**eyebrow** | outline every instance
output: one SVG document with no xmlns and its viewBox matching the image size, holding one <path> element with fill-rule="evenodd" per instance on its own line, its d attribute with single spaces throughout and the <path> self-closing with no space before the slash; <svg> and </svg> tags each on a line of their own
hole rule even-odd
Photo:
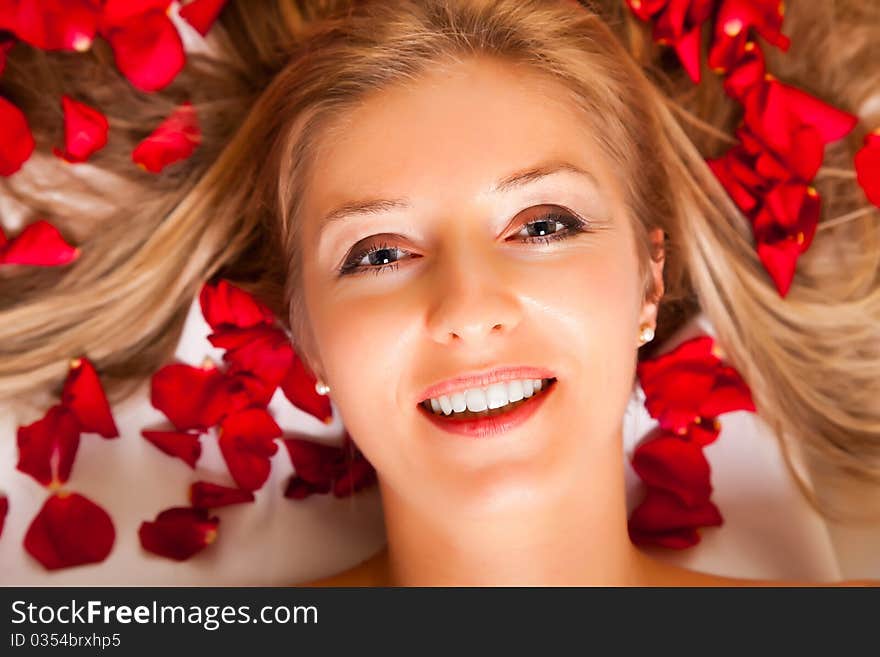
<svg viewBox="0 0 880 657">
<path fill-rule="evenodd" d="M 593 184 L 597 184 L 595 176 L 589 172 L 570 163 L 562 161 L 554 161 L 514 173 L 498 181 L 489 191 L 494 194 L 508 192 L 512 190 L 535 182 L 550 175 L 565 171 L 577 174 L 589 178 Z M 361 216 L 378 214 L 392 210 L 406 208 L 410 205 L 406 198 L 399 199 L 374 199 L 347 203 L 335 209 L 323 217 L 320 229 L 321 233 L 329 224 Z"/>
</svg>

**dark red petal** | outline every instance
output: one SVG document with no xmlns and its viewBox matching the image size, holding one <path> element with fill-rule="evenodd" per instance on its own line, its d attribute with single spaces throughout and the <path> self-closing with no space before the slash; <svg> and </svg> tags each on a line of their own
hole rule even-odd
<svg viewBox="0 0 880 657">
<path fill-rule="evenodd" d="M 281 430 L 266 410 L 254 408 L 245 410 L 226 417 L 221 424 L 218 442 L 225 461 L 233 478 L 240 488 L 251 491 L 260 489 L 268 477 L 271 467 L 270 457 L 277 452 L 278 446 L 274 439 L 281 436 Z"/>
<path fill-rule="evenodd" d="M 220 280 L 216 285 L 206 283 L 202 288 L 199 298 L 201 309 L 204 317 L 208 324 L 215 330 L 224 325 L 240 328 L 248 328 L 261 324 L 273 324 L 275 320 L 274 315 L 270 309 L 249 293 L 225 280 Z"/>
<path fill-rule="evenodd" d="M 85 162 L 94 153 L 106 145 L 109 126 L 106 117 L 99 111 L 83 103 L 76 101 L 65 95 L 61 98 L 65 122 L 65 151 L 55 150 L 55 154 L 69 162 Z"/>
<path fill-rule="evenodd" d="M 209 516 L 208 510 L 186 507 L 172 507 L 159 513 L 153 522 L 143 522 L 140 526 L 138 533 L 142 547 L 148 551 L 168 558 L 180 561 L 188 559 L 205 548 L 216 539 L 219 518 Z"/>
<path fill-rule="evenodd" d="M 291 499 L 304 499 L 313 494 L 325 494 L 330 492 L 332 483 L 328 482 L 315 483 L 309 482 L 296 475 L 292 475 L 288 481 L 284 491 L 284 497 Z"/>
<path fill-rule="evenodd" d="M 58 50 L 85 51 L 90 47 L 94 38 L 101 9 L 100 3 L 94 0 L 13 0 L 4 3 L 0 8 L 0 29 L 7 29 L 13 32 L 23 41 L 43 50 Z"/>
<path fill-rule="evenodd" d="M 688 547 L 699 541 L 699 535 L 695 530 L 700 527 L 721 525 L 723 520 L 718 510 L 712 502 L 708 500 L 695 507 L 686 507 L 672 494 L 659 489 L 648 488 L 646 497 L 631 513 L 628 526 L 631 539 L 638 544 L 653 544 L 676 548 Z"/>
<path fill-rule="evenodd" d="M 51 407 L 43 418 L 29 425 L 17 428 L 17 440 L 19 459 L 16 467 L 20 471 L 30 475 L 37 481 L 46 486 L 56 487 L 68 480 L 80 441 L 80 428 L 74 415 L 60 404 Z"/>
<path fill-rule="evenodd" d="M 3 530 L 6 516 L 7 515 L 9 506 L 8 497 L 4 495 L 5 496 L 0 496 L 0 537 L 2 537 Z"/>
<path fill-rule="evenodd" d="M 6 64 L 7 56 L 9 52 L 15 44 L 15 40 L 11 38 L 7 39 L 0 37 L 0 75 L 2 75 Z"/>
<path fill-rule="evenodd" d="M 147 137 L 139 143 L 132 153 L 133 161 L 147 171 L 158 173 L 171 164 L 189 157 L 201 141 L 201 134 L 196 113 L 191 103 L 187 102 L 180 106 Z"/>
<path fill-rule="evenodd" d="M 193 0 L 184 5 L 179 11 L 180 16 L 193 26 L 202 36 L 206 35 L 211 27 L 218 17 L 227 0 Z"/>
<path fill-rule="evenodd" d="M 140 14 L 136 17 L 110 29 L 105 35 L 113 50 L 117 67 L 133 86 L 143 91 L 149 92 L 161 90 L 175 78 L 185 64 L 185 55 L 183 45 L 176 28 L 164 11 L 154 10 Z"/>
<path fill-rule="evenodd" d="M 197 462 L 201 454 L 200 435 L 183 432 L 142 430 L 141 435 L 159 449 L 170 456 L 179 458 L 188 464 L 191 468 L 195 468 Z"/>
<path fill-rule="evenodd" d="M 207 509 L 243 503 L 253 502 L 255 498 L 252 492 L 238 488 L 224 486 L 208 482 L 200 481 L 192 483 L 190 490 L 190 499 L 193 507 Z"/>
<path fill-rule="evenodd" d="M 377 479 L 376 472 L 373 466 L 361 455 L 357 455 L 341 474 L 334 484 L 333 492 L 336 497 L 347 497 L 363 489 L 371 486 L 376 483 Z"/>
<path fill-rule="evenodd" d="M 315 389 L 317 379 L 307 369 L 304 364 L 294 350 L 292 363 L 280 385 L 285 395 L 292 404 L 301 410 L 312 415 L 325 424 L 329 424 L 333 422 L 332 408 L 329 397 L 325 395 L 319 395 Z"/>
<path fill-rule="evenodd" d="M 110 407 L 99 378 L 92 364 L 87 358 L 78 358 L 71 361 L 69 373 L 62 392 L 62 404 L 70 410 L 76 417 L 79 423 L 81 431 L 97 433 L 107 438 L 114 438 L 120 435 L 113 419 Z"/>
<path fill-rule="evenodd" d="M 111 552 L 115 539 L 115 531 L 111 518 L 104 509 L 80 494 L 60 491 L 49 497 L 28 528 L 24 541 L 24 548 L 47 569 L 52 570 L 103 561 Z"/>
<path fill-rule="evenodd" d="M 35 147 L 35 142 L 26 118 L 20 109 L 4 98 L 0 96 L 0 175 L 10 176 L 19 170 L 24 163 L 29 159 Z"/>
<path fill-rule="evenodd" d="M 864 191 L 869 201 L 880 208 L 880 128 L 865 137 L 864 146 L 856 153 L 854 161 L 858 182 Z"/>
<path fill-rule="evenodd" d="M 20 234 L 0 247 L 0 264 L 10 264 L 40 266 L 57 266 L 67 264 L 78 258 L 80 251 L 66 242 L 55 227 L 45 220 L 38 220 L 25 227 Z"/>
<path fill-rule="evenodd" d="M 151 401 L 153 406 L 164 413 L 178 431 L 198 430 L 203 431 L 219 423 L 223 416 L 246 407 L 252 402 L 246 391 L 236 382 L 228 378 L 213 365 L 200 368 L 178 363 L 163 367 L 153 375 L 151 382 Z"/>
<path fill-rule="evenodd" d="M 648 486 L 665 490 L 676 496 L 685 506 L 694 507 L 708 500 L 712 491 L 710 480 L 710 468 L 701 447 L 689 441 L 670 434 L 662 433 L 648 439 L 636 448 L 632 460 L 632 466 L 636 472 Z"/>
<path fill-rule="evenodd" d="M 343 450 L 340 446 L 322 444 L 313 440 L 296 438 L 286 438 L 282 441 L 286 447 L 297 477 L 311 484 L 327 484 L 327 491 L 335 478 L 341 473 L 344 466 L 343 460 L 345 455 Z"/>
</svg>

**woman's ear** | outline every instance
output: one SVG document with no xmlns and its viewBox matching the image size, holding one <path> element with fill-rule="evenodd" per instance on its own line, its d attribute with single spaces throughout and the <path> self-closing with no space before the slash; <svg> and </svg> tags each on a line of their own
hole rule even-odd
<svg viewBox="0 0 880 657">
<path fill-rule="evenodd" d="M 660 228 L 655 228 L 649 231 L 649 236 L 651 252 L 650 266 L 652 287 L 646 295 L 641 309 L 639 322 L 640 326 L 648 325 L 656 329 L 657 314 L 660 301 L 665 292 L 663 277 L 663 273 L 665 261 L 665 232 Z"/>
</svg>

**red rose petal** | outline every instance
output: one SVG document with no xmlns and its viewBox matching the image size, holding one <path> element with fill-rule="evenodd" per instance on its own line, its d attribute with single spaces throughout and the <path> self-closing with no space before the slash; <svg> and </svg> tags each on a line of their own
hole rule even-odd
<svg viewBox="0 0 880 657">
<path fill-rule="evenodd" d="M 269 475 L 271 467 L 270 457 L 277 452 L 278 446 L 274 439 L 281 436 L 282 432 L 269 413 L 263 409 L 254 408 L 245 410 L 226 417 L 221 424 L 218 441 L 221 452 L 233 478 L 240 488 L 252 491 L 262 487 Z"/>
<path fill-rule="evenodd" d="M 25 227 L 19 235 L 4 244 L 0 244 L 0 264 L 9 264 L 39 266 L 57 266 L 67 264 L 75 260 L 79 255 L 79 249 L 68 244 L 55 227 L 45 220 L 38 220 Z"/>
<path fill-rule="evenodd" d="M 49 497 L 27 530 L 24 541 L 24 548 L 47 569 L 52 570 L 103 561 L 111 552 L 115 539 L 115 530 L 111 519 L 105 510 L 87 498 L 77 493 L 59 492 Z"/>
<path fill-rule="evenodd" d="M 0 537 L 2 537 L 3 530 L 6 516 L 8 512 L 9 505 L 7 496 L 0 496 Z"/>
<path fill-rule="evenodd" d="M 82 431 L 97 433 L 106 438 L 115 438 L 120 435 L 113 419 L 109 404 L 96 371 L 90 361 L 86 358 L 76 358 L 71 363 L 69 373 L 62 392 L 62 402 L 76 417 Z"/>
<path fill-rule="evenodd" d="M 192 0 L 180 9 L 179 14 L 203 36 L 207 34 L 211 27 L 218 17 L 227 0 Z"/>
<path fill-rule="evenodd" d="M 213 366 L 199 368 L 177 363 L 163 367 L 152 376 L 151 383 L 151 401 L 153 406 L 164 413 L 178 431 L 196 430 L 202 432 L 215 425 L 228 413 L 232 413 L 248 406 L 251 402 L 250 396 L 240 383 L 229 378 Z"/>
<path fill-rule="evenodd" d="M 101 18 L 101 31 L 106 32 L 124 26 L 127 22 L 138 19 L 143 14 L 154 11 L 165 13 L 171 5 L 172 0 L 104 0 L 103 10 Z"/>
<path fill-rule="evenodd" d="M 312 483 L 305 480 L 297 475 L 292 475 L 289 479 L 283 494 L 285 498 L 294 499 L 304 499 L 313 494 L 325 494 L 331 491 L 331 482 Z"/>
<path fill-rule="evenodd" d="M 299 409 L 312 415 L 325 424 L 330 424 L 333 420 L 332 409 L 329 396 L 319 395 L 315 389 L 316 379 L 307 369 L 305 365 L 294 350 L 292 363 L 280 385 L 285 395 L 291 403 Z"/>
<path fill-rule="evenodd" d="M 15 43 L 13 39 L 4 39 L 0 36 L 0 74 L 1 76 L 5 68 L 8 53 L 11 50 Z"/>
<path fill-rule="evenodd" d="M 632 458 L 632 466 L 636 472 L 648 486 L 665 490 L 679 498 L 685 506 L 694 507 L 709 499 L 712 489 L 710 482 L 710 468 L 701 448 L 692 442 L 673 435 L 662 433 L 647 440 L 637 447 Z"/>
<path fill-rule="evenodd" d="M 864 140 L 864 146 L 856 153 L 854 161 L 858 182 L 864 191 L 869 201 L 880 208 L 880 129 L 867 135 Z"/>
<path fill-rule="evenodd" d="M 165 12 L 160 10 L 150 10 L 122 23 L 114 25 L 104 33 L 113 50 L 117 67 L 133 86 L 145 92 L 151 92 L 163 89 L 175 78 L 185 64 L 185 55 L 182 41 L 176 28 Z"/>
<path fill-rule="evenodd" d="M 20 109 L 4 98 L 0 96 L 0 175 L 10 176 L 17 172 L 30 157 L 35 147 L 35 142 L 26 118 Z"/>
<path fill-rule="evenodd" d="M 714 504 L 708 500 L 698 506 L 690 507 L 685 506 L 672 494 L 659 489 L 649 488 L 646 496 L 639 506 L 634 509 L 629 519 L 629 531 L 631 539 L 637 544 L 653 544 L 675 548 L 689 547 L 699 541 L 699 535 L 695 530 L 700 527 L 723 525 L 723 519 Z"/>
<path fill-rule="evenodd" d="M 101 10 L 100 3 L 95 0 L 12 0 L 4 3 L 0 8 L 0 28 L 12 31 L 23 41 L 43 50 L 58 50 L 85 51 L 90 47 L 94 38 Z"/>
<path fill-rule="evenodd" d="M 160 172 L 168 165 L 189 157 L 201 141 L 201 133 L 195 109 L 188 101 L 180 106 L 147 137 L 139 143 L 132 153 L 132 160 L 144 169 L 154 173 Z"/>
<path fill-rule="evenodd" d="M 55 154 L 69 162 L 85 162 L 94 153 L 106 145 L 109 126 L 106 117 L 99 111 L 83 103 L 76 101 L 65 95 L 61 98 L 65 121 L 65 151 L 55 150 Z"/>
<path fill-rule="evenodd" d="M 159 513 L 154 521 L 141 523 L 138 533 L 142 547 L 146 550 L 161 556 L 180 561 L 188 559 L 202 550 L 216 539 L 219 518 L 210 516 L 206 510 L 186 507 L 172 507 Z"/>
<path fill-rule="evenodd" d="M 342 446 L 326 445 L 308 439 L 292 438 L 283 439 L 296 473 L 289 480 L 284 493 L 285 497 L 296 499 L 302 499 L 312 494 L 332 492 L 338 497 L 348 496 L 375 483 L 376 474 L 374 469 L 346 434 L 346 438 Z"/>
<path fill-rule="evenodd" d="M 272 311 L 253 296 L 247 292 L 225 280 L 220 280 L 216 285 L 206 284 L 202 287 L 199 298 L 201 309 L 205 319 L 212 329 L 216 330 L 222 326 L 242 328 L 248 328 L 261 324 L 273 325 L 275 319 Z"/>
<path fill-rule="evenodd" d="M 207 509 L 252 502 L 256 499 L 252 492 L 238 488 L 224 486 L 208 482 L 199 481 L 192 484 L 190 488 L 190 499 L 193 507 Z"/>
<path fill-rule="evenodd" d="M 142 430 L 142 436 L 166 454 L 180 459 L 187 463 L 191 468 L 195 468 L 201 453 L 200 435 L 183 432 Z"/>
<path fill-rule="evenodd" d="M 346 465 L 345 469 L 337 479 L 333 488 L 333 492 L 336 497 L 347 497 L 363 489 L 371 486 L 377 482 L 377 477 L 376 472 L 371 463 L 364 458 L 362 454 L 358 453 L 351 462 Z"/>
<path fill-rule="evenodd" d="M 80 441 L 80 429 L 75 416 L 62 405 L 55 405 L 49 409 L 43 418 L 29 425 L 17 428 L 17 440 L 19 459 L 16 467 L 20 471 L 30 475 L 37 481 L 46 486 L 55 487 L 68 480 Z"/>
<path fill-rule="evenodd" d="M 294 350 L 285 332 L 280 329 L 265 325 L 260 325 L 255 327 L 242 329 L 234 328 L 220 330 L 208 337 L 213 346 L 225 349 L 224 359 L 230 366 L 229 373 L 246 372 L 262 380 L 270 387 L 269 396 L 285 377 L 290 368 L 294 358 Z"/>
</svg>

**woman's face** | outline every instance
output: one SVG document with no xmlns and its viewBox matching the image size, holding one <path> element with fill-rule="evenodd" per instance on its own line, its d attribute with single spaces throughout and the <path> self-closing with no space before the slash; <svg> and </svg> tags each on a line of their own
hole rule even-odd
<svg viewBox="0 0 880 657">
<path fill-rule="evenodd" d="M 414 503 L 478 512 L 553 493 L 554 487 L 571 486 L 598 448 L 621 440 L 621 422 L 632 386 L 640 321 L 650 321 L 654 307 L 644 303 L 630 218 L 626 215 L 616 175 L 557 83 L 488 59 L 474 59 L 433 72 L 412 85 L 379 92 L 341 120 L 320 142 L 302 204 L 304 299 L 315 341 L 317 364 L 348 431 L 378 472 L 384 495 L 389 491 Z M 439 428 L 417 407 L 428 387 L 456 376 L 513 366 L 534 366 L 557 378 L 537 411 L 517 427 L 489 437 L 465 437 Z M 325 220 L 331 212 L 372 201 L 371 210 Z M 586 232 L 576 229 L 578 217 L 587 222 Z M 538 241 L 541 236 L 566 238 Z"/>
</svg>

